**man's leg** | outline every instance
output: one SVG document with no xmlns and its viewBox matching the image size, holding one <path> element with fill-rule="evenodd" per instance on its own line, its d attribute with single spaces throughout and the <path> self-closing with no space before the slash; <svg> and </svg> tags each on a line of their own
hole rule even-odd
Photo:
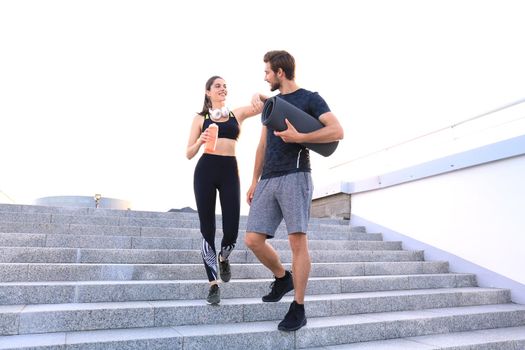
<svg viewBox="0 0 525 350">
<path fill-rule="evenodd" d="M 245 243 L 248 248 L 252 250 L 261 263 L 271 271 L 275 277 L 275 281 L 271 283 L 269 293 L 261 298 L 263 302 L 277 302 L 287 293 L 293 290 L 293 282 L 291 273 L 285 269 L 280 260 L 279 256 L 273 247 L 267 243 L 267 238 L 273 236 L 282 220 L 282 212 L 278 203 L 275 197 L 275 192 L 279 190 L 280 178 L 269 178 L 271 179 L 261 180 L 257 185 L 251 205 L 247 225 L 247 232 L 245 236 Z"/>
<path fill-rule="evenodd" d="M 279 278 L 284 277 L 285 273 L 285 269 L 281 262 L 279 257 L 277 253 L 274 248 L 270 245 L 266 243 L 266 235 L 252 232 L 247 232 L 245 236 L 245 243 L 248 248 L 252 250 L 261 263 L 269 269 L 275 276 Z"/>
<path fill-rule="evenodd" d="M 284 269 L 284 268 L 277 253 L 272 246 L 266 243 L 266 235 L 256 233 L 252 232 L 248 232 L 245 237 L 245 243 L 254 253 L 264 266 L 265 266 L 275 275 L 275 281 L 270 286 L 270 292 L 261 298 L 263 302 L 277 302 L 282 299 L 283 296 L 294 288 L 293 283 L 292 274 Z"/>
<path fill-rule="evenodd" d="M 289 233 L 288 238 L 292 254 L 292 270 L 293 284 L 295 291 L 294 301 L 291 304 L 287 313 L 282 321 L 278 324 L 278 329 L 284 331 L 295 331 L 306 325 L 307 321 L 305 310 L 304 301 L 306 288 L 311 267 L 311 262 L 308 247 L 307 231 L 313 187 L 309 173 L 294 173 L 286 176 L 284 183 L 286 190 L 282 192 L 279 198 L 279 202 L 283 212 L 283 216 Z"/>
<path fill-rule="evenodd" d="M 282 321 L 278 325 L 278 329 L 282 331 L 295 331 L 306 325 L 307 321 L 305 311 L 304 300 L 306 287 L 311 266 L 310 256 L 308 250 L 308 243 L 306 234 L 299 232 L 295 233 L 289 234 L 289 241 L 292 252 L 292 258 L 293 284 L 295 291 L 294 301 L 291 304 L 287 313 Z"/>
<path fill-rule="evenodd" d="M 292 252 L 292 272 L 295 294 L 294 300 L 299 304 L 304 304 L 304 300 L 305 292 L 311 268 L 311 262 L 308 247 L 308 242 L 307 235 L 301 232 L 288 235 L 289 241 Z"/>
<path fill-rule="evenodd" d="M 283 277 L 285 274 L 285 270 L 275 249 L 270 245 L 266 243 L 268 237 L 273 236 L 282 219 L 282 212 L 274 196 L 275 192 L 278 188 L 279 181 L 274 177 L 269 179 L 261 180 L 257 185 L 251 205 L 248 219 L 246 232 L 244 240 L 247 247 L 252 250 L 261 263 L 265 266 L 277 277 Z"/>
</svg>

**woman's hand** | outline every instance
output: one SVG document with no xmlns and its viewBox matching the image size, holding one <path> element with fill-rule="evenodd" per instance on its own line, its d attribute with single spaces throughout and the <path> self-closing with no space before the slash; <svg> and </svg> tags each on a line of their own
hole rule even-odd
<svg viewBox="0 0 525 350">
<path fill-rule="evenodd" d="M 198 141 L 200 144 L 201 145 L 205 143 L 210 140 L 210 137 L 208 128 L 202 132 L 199 137 Z"/>
<path fill-rule="evenodd" d="M 257 93 L 252 96 L 251 104 L 255 112 L 259 113 L 262 111 L 264 104 L 264 102 L 259 93 Z"/>
</svg>

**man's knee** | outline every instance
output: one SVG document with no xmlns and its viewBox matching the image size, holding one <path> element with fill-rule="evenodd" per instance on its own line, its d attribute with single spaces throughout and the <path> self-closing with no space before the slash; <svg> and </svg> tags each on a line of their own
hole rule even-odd
<svg viewBox="0 0 525 350">
<path fill-rule="evenodd" d="M 252 250 L 256 249 L 260 247 L 265 243 L 264 236 L 256 233 L 250 232 L 246 234 L 244 240 L 246 246 Z"/>
<path fill-rule="evenodd" d="M 305 233 L 299 232 L 295 232 L 297 233 L 292 233 L 288 235 L 289 244 L 292 251 L 297 253 L 303 251 L 307 251 L 308 249 L 308 241 L 307 236 Z"/>
</svg>

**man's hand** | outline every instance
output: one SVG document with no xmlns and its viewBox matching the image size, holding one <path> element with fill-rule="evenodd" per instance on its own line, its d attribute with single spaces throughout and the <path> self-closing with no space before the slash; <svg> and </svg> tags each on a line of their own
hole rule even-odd
<svg viewBox="0 0 525 350">
<path fill-rule="evenodd" d="M 252 183 L 252 184 L 248 190 L 246 198 L 248 205 L 251 205 L 254 195 L 254 194 L 256 187 L 257 183 Z"/>
<path fill-rule="evenodd" d="M 280 131 L 274 131 L 274 135 L 280 137 L 284 142 L 289 143 L 300 143 L 302 135 L 302 134 L 298 132 L 295 128 L 288 120 L 289 119 L 285 119 L 285 122 L 288 128 L 284 130 L 279 132 Z"/>
</svg>

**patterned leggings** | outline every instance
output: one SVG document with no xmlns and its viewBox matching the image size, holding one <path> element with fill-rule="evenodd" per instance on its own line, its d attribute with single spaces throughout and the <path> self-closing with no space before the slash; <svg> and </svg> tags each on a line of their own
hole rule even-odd
<svg viewBox="0 0 525 350">
<path fill-rule="evenodd" d="M 197 163 L 194 174 L 194 191 L 200 223 L 200 230 L 203 238 L 201 251 L 206 273 L 210 282 L 218 279 L 217 258 L 215 244 L 216 221 L 215 217 L 216 197 L 218 190 L 221 207 L 223 232 L 220 255 L 226 260 L 235 246 L 238 235 L 240 208 L 240 185 L 236 158 L 232 156 L 224 156 L 203 154 Z"/>
</svg>

